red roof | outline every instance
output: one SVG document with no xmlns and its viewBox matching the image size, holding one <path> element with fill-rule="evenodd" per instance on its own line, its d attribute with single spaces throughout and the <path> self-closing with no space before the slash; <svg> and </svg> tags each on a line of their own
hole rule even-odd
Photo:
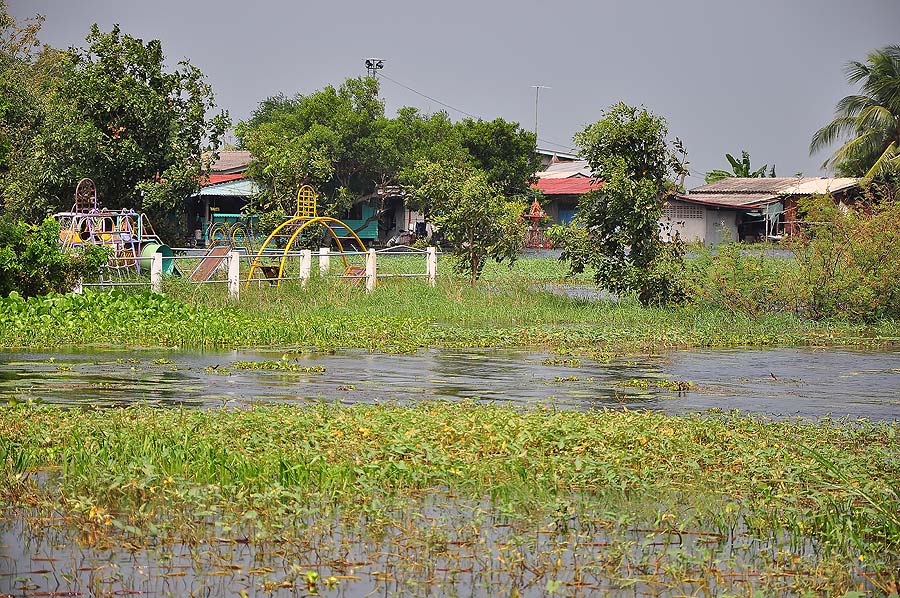
<svg viewBox="0 0 900 598">
<path fill-rule="evenodd" d="M 244 178 L 243 173 L 233 173 L 229 174 L 210 174 L 202 180 L 201 185 L 202 186 L 212 185 Z"/>
<path fill-rule="evenodd" d="M 572 177 L 568 178 L 560 179 L 543 178 L 538 180 L 532 187 L 541 191 L 546 195 L 579 195 L 599 189 L 603 186 L 603 182 L 587 177 Z"/>
</svg>

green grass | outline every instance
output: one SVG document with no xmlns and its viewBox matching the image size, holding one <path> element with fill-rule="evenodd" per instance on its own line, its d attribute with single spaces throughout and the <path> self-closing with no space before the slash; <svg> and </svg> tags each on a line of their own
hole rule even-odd
<svg viewBox="0 0 900 598">
<path fill-rule="evenodd" d="M 422 347 L 521 347 L 568 353 L 595 354 L 655 351 L 675 348 L 795 345 L 878 347 L 895 343 L 900 337 L 899 323 L 890 320 L 867 326 L 836 321 L 815 322 L 787 314 L 748 315 L 701 305 L 667 308 L 645 308 L 631 300 L 584 302 L 558 295 L 530 279 L 485 280 L 473 288 L 455 279 L 442 279 L 434 289 L 417 279 L 384 279 L 374 293 L 366 294 L 360 285 L 314 277 L 304 289 L 297 284 L 242 288 L 240 302 L 229 301 L 224 285 L 195 286 L 177 278 L 165 281 L 165 297 L 137 291 L 89 292 L 82 296 L 52 296 L 25 300 L 15 297 L 0 299 L 0 348 L 44 348 L 64 345 L 217 347 L 298 346 L 326 348 L 347 346 L 393 351 L 407 351 Z"/>
<path fill-rule="evenodd" d="M 454 537 L 479 537 L 510 542 L 501 554 L 541 560 L 540 553 L 518 553 L 514 540 L 548 542 L 568 560 L 580 549 L 591 551 L 591 560 L 574 562 L 586 574 L 627 581 L 707 579 L 738 572 L 757 584 L 789 577 L 789 594 L 809 590 L 840 592 L 855 588 L 862 576 L 887 593 L 900 560 L 898 423 L 769 421 L 733 414 L 670 417 L 656 413 L 620 411 L 569 412 L 435 401 L 412 408 L 384 405 L 257 406 L 247 411 L 164 410 L 141 406 L 124 409 L 84 410 L 19 405 L 0 407 L 0 505 L 31 509 L 32 515 L 63 514 L 62 523 L 107 543 L 124 533 L 131 545 L 156 544 L 169 537 L 202 543 L 222 534 L 249 534 L 252 543 L 279 537 L 278 546 L 303 545 L 314 531 L 323 543 L 338 529 L 365 545 L 397 539 L 418 563 L 434 551 L 434 533 L 443 534 L 443 546 Z M 545 563 L 549 582 L 566 573 Z M 682 541 L 686 537 L 706 538 L 697 547 Z M 421 519 L 422 508 L 444 514 Z M 489 565 L 503 572 L 509 563 L 493 562 Z"/>
</svg>

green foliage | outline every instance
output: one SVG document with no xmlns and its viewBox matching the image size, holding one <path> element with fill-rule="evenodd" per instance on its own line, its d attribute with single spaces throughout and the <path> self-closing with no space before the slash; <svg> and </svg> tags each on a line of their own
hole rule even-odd
<svg viewBox="0 0 900 598">
<path fill-rule="evenodd" d="M 681 302 L 685 297 L 683 251 L 679 240 L 667 243 L 660 240 L 659 225 L 664 197 L 669 185 L 669 176 L 680 171 L 680 164 L 666 142 L 667 129 L 665 120 L 645 110 L 619 103 L 608 109 L 600 120 L 576 134 L 575 140 L 592 169 L 593 175 L 604 183 L 602 188 L 582 196 L 577 215 L 569 233 L 553 233 L 563 238 L 564 249 L 563 258 L 569 260 L 574 273 L 593 266 L 596 283 L 616 293 L 636 292 L 643 305 Z"/>
<path fill-rule="evenodd" d="M 12 58 L 30 96 L 28 126 L 13 148 L 9 172 L 2 174 L 6 208 L 13 215 L 38 220 L 51 212 L 70 207 L 76 182 L 85 175 L 95 179 L 102 202 L 109 208 L 130 207 L 158 216 L 179 212 L 184 198 L 196 189 L 200 176 L 208 167 L 202 151 L 216 149 L 229 119 L 223 114 L 207 119 L 206 114 L 214 107 L 211 90 L 200 70 L 183 60 L 173 72 L 164 70 L 165 59 L 159 40 L 146 42 L 121 32 L 117 25 L 108 33 L 101 32 L 95 24 L 86 39 L 89 47 L 62 52 L 46 50 L 38 61 L 27 57 Z"/>
<path fill-rule="evenodd" d="M 418 574 L 416 588 L 432 589 L 434 577 L 428 558 L 467 570 L 473 552 L 449 550 L 435 531 L 480 550 L 479 542 L 489 543 L 495 557 L 480 565 L 495 581 L 478 577 L 489 594 L 527 565 L 529 587 L 538 588 L 568 573 L 593 586 L 626 589 L 648 581 L 698 594 L 738 577 L 742 591 L 761 587 L 760 594 L 795 596 L 805 589 L 836 596 L 866 579 L 887 589 L 896 573 L 900 533 L 897 511 L 897 423 L 774 420 L 731 413 L 673 417 L 650 411 L 602 410 L 571 411 L 461 402 L 424 401 L 412 407 L 377 404 L 253 405 L 252 409 L 161 409 L 152 405 L 104 409 L 67 409 L 19 404 L 0 406 L 0 504 L 9 512 L 25 511 L 36 534 L 62 524 L 51 537 L 90 533 L 93 541 L 130 550 L 158 545 L 163 554 L 180 540 L 203 549 L 228 537 L 252 539 L 254 567 L 315 561 L 315 548 L 341 537 L 342 545 L 358 557 L 357 574 L 383 570 L 374 554 L 397 547 L 395 530 L 403 530 L 404 559 L 391 569 L 392 578 L 408 584 L 402 561 Z M 787 580 L 775 585 L 759 577 Z"/>
<path fill-rule="evenodd" d="M 378 97 L 378 81 L 372 78 L 347 79 L 339 88 L 330 86 L 309 95 L 290 98 L 280 95 L 263 101 L 249 119 L 236 128 L 243 147 L 252 152 L 255 158 L 247 173 L 264 187 L 254 206 L 259 212 L 279 208 L 288 213 L 293 213 L 293 200 L 299 185 L 310 184 L 321 192 L 322 212 L 339 215 L 353 204 L 379 197 L 379 192 L 415 177 L 415 164 L 421 160 L 470 166 L 484 171 L 489 182 L 508 195 L 527 191 L 529 181 L 538 166 L 534 136 L 517 125 L 498 118 L 490 122 L 469 119 L 453 124 L 444 112 L 426 115 L 411 107 L 400 108 L 395 118 L 385 117 L 383 103 Z"/>
<path fill-rule="evenodd" d="M 828 196 L 810 198 L 801 204 L 804 220 L 808 223 L 796 251 L 802 277 L 803 301 L 810 315 L 816 318 L 842 317 L 854 321 L 872 322 L 879 319 L 900 317 L 900 239 L 900 203 L 887 201 L 871 205 L 839 206 Z"/>
<path fill-rule="evenodd" d="M 707 172 L 705 176 L 705 181 L 707 184 L 727 178 L 737 177 L 740 178 L 754 178 L 775 177 L 775 166 L 772 167 L 767 176 L 766 171 L 768 165 L 764 165 L 760 168 L 756 170 L 751 170 L 750 161 L 750 155 L 746 150 L 741 151 L 742 158 L 741 161 L 736 160 L 730 153 L 725 155 L 732 168 L 731 172 L 718 169 Z"/>
<path fill-rule="evenodd" d="M 488 181 L 497 187 L 503 195 L 508 196 L 528 193 L 530 189 L 529 184 L 534 178 L 534 174 L 540 167 L 540 158 L 536 152 L 536 139 L 534 134 L 521 128 L 518 123 L 508 122 L 500 118 L 491 121 L 475 120 L 467 118 L 457 123 L 462 145 L 470 153 L 472 164 L 485 172 Z"/>
<path fill-rule="evenodd" d="M 753 249 L 736 243 L 718 245 L 714 256 L 708 248 L 701 248 L 701 255 L 690 263 L 690 294 L 694 300 L 734 312 L 741 312 L 756 318 L 766 313 L 791 312 L 798 309 L 801 298 L 798 292 L 798 270 L 793 260 L 766 257 L 764 250 Z"/>
<path fill-rule="evenodd" d="M 3 217 L 0 221 L 0 297 L 16 293 L 23 298 L 55 292 L 66 292 L 72 289 L 79 279 L 94 276 L 107 261 L 107 251 L 99 246 L 90 246 L 77 253 L 63 253 L 60 249 L 60 226 L 54 219 L 49 218 L 39 225 L 30 225 Z"/>
<path fill-rule="evenodd" d="M 524 202 L 507 200 L 495 186 L 490 183 L 485 173 L 470 167 L 435 163 L 422 160 L 417 163 L 410 177 L 415 182 L 408 190 L 412 200 L 425 208 L 444 237 L 449 242 L 458 261 L 456 265 L 457 270 L 468 275 L 473 286 L 480 275 L 486 258 L 492 258 L 499 263 L 507 259 L 512 264 L 523 244 L 525 225 L 521 217 L 527 206 Z"/>
<path fill-rule="evenodd" d="M 900 73 L 900 45 L 890 45 L 869 53 L 865 63 L 853 61 L 846 65 L 845 71 L 849 84 L 862 83 L 860 94 L 846 96 L 838 102 L 833 120 L 815 133 L 810 144 L 810 154 L 815 153 L 841 140 L 846 140 L 822 166 L 833 168 L 843 176 L 864 176 L 869 179 L 900 171 Z"/>
</svg>

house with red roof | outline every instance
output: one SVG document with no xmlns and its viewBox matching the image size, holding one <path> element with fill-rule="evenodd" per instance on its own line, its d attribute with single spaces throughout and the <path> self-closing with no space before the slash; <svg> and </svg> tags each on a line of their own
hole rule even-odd
<svg viewBox="0 0 900 598">
<path fill-rule="evenodd" d="M 579 199 L 583 194 L 602 188 L 602 182 L 593 178 L 586 160 L 573 160 L 571 161 L 554 161 L 544 170 L 536 173 L 537 180 L 531 187 L 542 192 L 546 199 L 543 208 L 548 217 L 556 224 L 568 224 L 574 217 Z"/>
</svg>

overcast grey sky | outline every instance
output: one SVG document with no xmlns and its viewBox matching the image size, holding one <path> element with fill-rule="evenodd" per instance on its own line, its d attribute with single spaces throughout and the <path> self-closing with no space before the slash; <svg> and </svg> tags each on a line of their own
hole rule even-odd
<svg viewBox="0 0 900 598">
<path fill-rule="evenodd" d="M 220 105 L 237 121 L 247 117 L 260 100 L 277 93 L 307 93 L 365 73 L 363 59 L 372 55 L 386 60 L 383 74 L 436 100 L 486 119 L 501 117 L 534 128 L 535 84 L 553 87 L 540 93 L 538 145 L 554 150 L 572 146 L 572 134 L 599 118 L 602 110 L 618 100 L 643 105 L 668 119 L 670 135 L 683 139 L 695 175 L 687 182 L 701 185 L 704 171 L 728 166 L 723 154 L 749 150 L 754 166 L 777 164 L 778 175 L 824 175 L 819 167 L 828 155 L 808 156 L 808 143 L 813 132 L 832 118 L 836 101 L 856 90 L 847 85 L 842 68 L 849 59 L 863 60 L 869 50 L 900 42 L 900 0 L 759 0 L 755 1 L 703 0 L 529 2 L 525 0 L 432 2 L 425 0 L 369 1 L 227 0 L 7 0 L 17 19 L 39 13 L 47 16 L 41 40 L 59 48 L 82 44 L 91 22 L 107 30 L 116 22 L 128 33 L 144 39 L 160 39 L 169 62 L 187 58 L 207 75 Z M 430 112 L 446 108 L 389 81 L 382 81 L 382 92 L 389 114 L 405 104 Z M 464 115 L 448 109 L 454 121 Z"/>
</svg>

